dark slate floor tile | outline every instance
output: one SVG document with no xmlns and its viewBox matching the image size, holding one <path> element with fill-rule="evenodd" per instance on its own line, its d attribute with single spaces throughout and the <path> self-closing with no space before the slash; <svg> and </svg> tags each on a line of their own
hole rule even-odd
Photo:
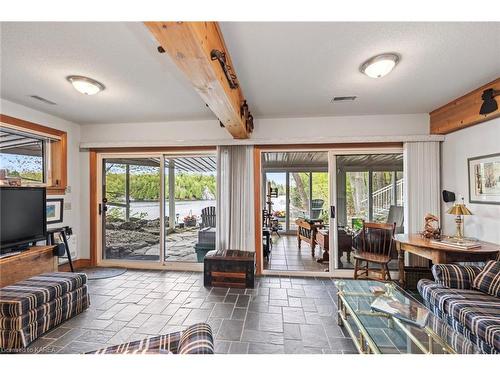
<svg viewBox="0 0 500 375">
<path fill-rule="evenodd" d="M 251 354 L 284 354 L 284 347 L 283 345 L 279 345 L 260 343 L 250 343 L 248 353 Z"/>
<path fill-rule="evenodd" d="M 286 323 L 284 323 L 284 337 L 285 339 L 294 340 L 301 340 L 301 338 L 300 325 L 296 324 Z"/>
<path fill-rule="evenodd" d="M 282 308 L 283 314 L 283 318 L 284 322 L 289 323 L 306 323 L 305 319 L 304 310 L 300 308 L 284 307 Z"/>
<path fill-rule="evenodd" d="M 302 339 L 304 346 L 311 347 L 316 347 L 325 348 L 329 347 L 329 343 L 327 338 L 326 333 L 322 325 L 313 325 L 301 324 L 300 328 Z"/>
<path fill-rule="evenodd" d="M 211 317 L 216 318 L 230 318 L 232 314 L 234 308 L 234 304 L 224 303 L 216 303 L 211 313 Z"/>
<path fill-rule="evenodd" d="M 357 353 L 357 350 L 355 346 L 350 338 L 335 338 L 337 339 L 330 341 L 330 346 L 333 351 L 343 351 Z"/>
<path fill-rule="evenodd" d="M 217 334 L 217 339 L 233 341 L 238 341 L 240 340 L 243 328 L 243 321 L 235 320 L 224 319 L 219 330 Z"/>
<path fill-rule="evenodd" d="M 249 349 L 249 343 L 241 342 L 231 342 L 228 354 L 247 354 Z"/>
<path fill-rule="evenodd" d="M 236 308 L 238 307 L 234 308 L 231 318 L 233 320 L 245 320 L 247 312 L 248 311 L 244 308 Z"/>
<path fill-rule="evenodd" d="M 215 353 L 218 354 L 227 354 L 229 351 L 231 343 L 230 341 L 217 340 L 214 344 Z"/>
<path fill-rule="evenodd" d="M 238 298 L 238 295 L 236 294 L 229 294 L 225 296 L 224 303 L 232 303 L 234 304 Z"/>
</svg>

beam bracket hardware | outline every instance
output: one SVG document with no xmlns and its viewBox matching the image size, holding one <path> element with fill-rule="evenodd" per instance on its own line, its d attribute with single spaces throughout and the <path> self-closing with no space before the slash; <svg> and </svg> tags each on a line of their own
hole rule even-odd
<svg viewBox="0 0 500 375">
<path fill-rule="evenodd" d="M 233 72 L 232 74 L 232 69 L 227 63 L 226 59 L 226 55 L 224 52 L 214 49 L 211 52 L 211 61 L 218 60 L 225 75 L 229 85 L 231 89 L 235 89 L 239 87 L 236 76 Z"/>
<path fill-rule="evenodd" d="M 157 51 L 161 54 L 162 54 L 166 52 L 164 48 L 163 48 L 161 45 L 157 47 Z"/>
<path fill-rule="evenodd" d="M 248 104 L 247 104 L 246 100 L 244 100 L 242 106 L 241 104 L 240 113 L 241 116 L 244 120 L 247 133 L 252 133 L 254 128 L 253 121 L 253 117 L 249 110 Z"/>
<path fill-rule="evenodd" d="M 221 128 L 225 128 L 225 125 L 221 122 L 223 121 L 219 121 L 219 124 Z"/>
</svg>

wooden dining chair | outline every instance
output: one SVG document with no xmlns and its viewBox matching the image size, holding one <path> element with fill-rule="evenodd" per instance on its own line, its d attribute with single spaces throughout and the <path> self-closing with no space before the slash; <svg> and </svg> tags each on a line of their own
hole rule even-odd
<svg viewBox="0 0 500 375">
<path fill-rule="evenodd" d="M 383 280 L 391 280 L 388 265 L 392 258 L 391 255 L 394 243 L 395 223 L 390 224 L 384 223 L 363 222 L 363 227 L 360 236 L 360 242 L 358 248 L 353 248 L 355 264 L 354 269 L 354 279 L 362 278 L 366 279 Z M 370 268 L 370 264 L 378 265 L 378 268 Z M 373 273 L 377 277 L 371 277 Z"/>
</svg>

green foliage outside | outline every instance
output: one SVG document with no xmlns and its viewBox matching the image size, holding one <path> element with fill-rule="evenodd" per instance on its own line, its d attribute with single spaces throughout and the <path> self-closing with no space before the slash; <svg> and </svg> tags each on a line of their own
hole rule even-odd
<svg viewBox="0 0 500 375">
<path fill-rule="evenodd" d="M 14 170 L 7 170 L 7 176 L 12 177 L 21 177 L 21 179 L 26 180 L 30 182 L 43 182 L 43 177 L 42 172 L 22 171 L 21 172 Z"/>
<path fill-rule="evenodd" d="M 296 207 L 305 212 L 309 212 L 309 177 L 310 173 L 305 172 L 299 173 L 290 173 L 290 202 L 292 206 Z M 312 172 L 312 199 L 321 199 L 325 201 L 321 217 L 325 222 L 329 221 L 328 209 L 329 195 L 329 188 L 328 173 L 324 172 Z M 348 217 L 359 215 L 356 208 L 356 204 L 354 194 L 355 188 L 353 187 L 354 179 L 346 178 L 346 207 Z M 388 185 L 392 184 L 392 172 L 388 171 L 384 172 L 373 172 L 373 176 L 372 180 L 374 192 Z M 273 188 L 278 188 L 278 195 L 286 195 L 286 186 L 283 184 L 278 184 L 274 181 L 270 181 Z M 368 172 L 359 172 L 362 177 L 361 183 L 367 195 L 368 193 Z M 402 172 L 398 172 L 397 177 L 398 180 L 402 178 Z"/>
<path fill-rule="evenodd" d="M 203 192 L 207 189 L 214 197 L 216 193 L 216 177 L 212 175 L 185 173 L 178 173 L 175 177 L 175 200 L 199 200 L 203 199 Z M 160 196 L 160 177 L 159 173 L 144 173 L 142 174 L 130 175 L 130 199 L 134 201 L 139 201 L 158 200 Z M 111 202 L 123 202 L 125 199 L 125 173 L 112 173 L 108 172 L 106 175 L 106 189 L 107 199 Z M 166 198 L 168 198 L 168 181 L 166 181 L 167 191 Z"/>
</svg>

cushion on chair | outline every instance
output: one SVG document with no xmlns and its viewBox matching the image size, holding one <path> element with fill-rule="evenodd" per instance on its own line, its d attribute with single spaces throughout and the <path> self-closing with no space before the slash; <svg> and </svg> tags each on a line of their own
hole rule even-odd
<svg viewBox="0 0 500 375">
<path fill-rule="evenodd" d="M 0 289 L 0 316 L 5 317 L 11 317 L 23 315 L 40 306 L 62 296 L 67 293 L 79 288 L 86 284 L 87 278 L 85 274 L 81 273 L 77 273 L 55 272 L 56 273 L 48 273 L 35 276 Z"/>
<path fill-rule="evenodd" d="M 437 283 L 450 288 L 461 289 L 472 289 L 472 284 L 475 277 L 481 272 L 481 268 L 474 266 L 465 266 L 453 264 L 435 264 L 432 268 L 432 273 Z"/>
<path fill-rule="evenodd" d="M 485 266 L 479 274 L 475 278 L 473 282 L 473 288 L 477 289 L 492 296 L 496 297 L 500 297 L 500 261 L 492 261 L 487 262 Z"/>
</svg>

